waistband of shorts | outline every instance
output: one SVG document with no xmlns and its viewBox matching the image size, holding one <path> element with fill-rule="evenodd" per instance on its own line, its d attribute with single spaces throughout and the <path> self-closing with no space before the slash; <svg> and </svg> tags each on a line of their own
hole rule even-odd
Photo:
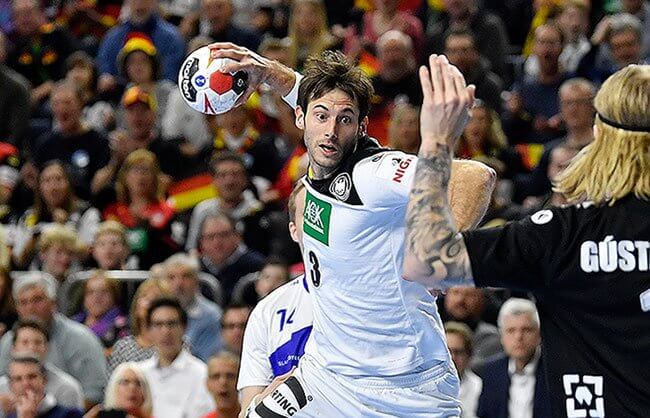
<svg viewBox="0 0 650 418">
<path fill-rule="evenodd" d="M 424 364 L 417 367 L 411 372 L 405 374 L 392 376 L 373 377 L 369 376 L 351 378 L 355 384 L 367 387 L 381 388 L 386 387 L 402 387 L 406 388 L 416 386 L 420 384 L 442 376 L 451 369 L 449 362 L 438 360 L 433 362 Z"/>
</svg>

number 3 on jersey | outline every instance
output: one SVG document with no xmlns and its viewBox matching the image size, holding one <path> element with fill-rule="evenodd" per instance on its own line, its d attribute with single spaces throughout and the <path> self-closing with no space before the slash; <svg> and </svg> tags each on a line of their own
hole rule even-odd
<svg viewBox="0 0 650 418">
<path fill-rule="evenodd" d="M 309 261 L 311 264 L 310 275 L 312 283 L 315 287 L 319 287 L 321 282 L 321 273 L 319 269 L 320 265 L 319 266 L 319 261 L 316 255 L 313 251 L 309 251 L 308 255 L 309 257 Z"/>
</svg>

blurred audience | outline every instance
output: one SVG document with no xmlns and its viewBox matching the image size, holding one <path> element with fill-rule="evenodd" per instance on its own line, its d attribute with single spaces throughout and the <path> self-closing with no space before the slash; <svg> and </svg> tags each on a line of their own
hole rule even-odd
<svg viewBox="0 0 650 418">
<path fill-rule="evenodd" d="M 502 353 L 502 349 L 497 328 L 493 325 L 482 320 L 482 316 L 485 310 L 486 301 L 483 289 L 464 287 L 453 287 L 445 294 L 444 301 L 444 308 L 449 320 L 463 323 L 469 327 L 473 333 L 472 343 L 473 349 L 473 355 L 471 361 L 471 367 L 479 365 L 492 356 Z"/>
<path fill-rule="evenodd" d="M 525 299 L 511 298 L 503 304 L 499 313 L 498 324 L 505 355 L 487 362 L 482 368 L 479 374 L 483 380 L 483 388 L 479 399 L 477 416 L 481 417 L 494 418 L 526 416 L 536 418 L 551 417 L 548 389 L 540 353 L 540 345 L 541 341 L 539 319 L 534 303 Z"/>
<path fill-rule="evenodd" d="M 120 364 L 112 373 L 106 388 L 104 401 L 102 405 L 98 405 L 89 410 L 83 418 L 100 418 L 102 411 L 117 411 L 125 413 L 125 418 L 152 418 L 153 402 L 152 393 L 147 378 L 138 363 L 130 362 Z"/>
<path fill-rule="evenodd" d="M 237 389 L 237 381 L 240 363 L 239 357 L 229 352 L 221 352 L 210 358 L 208 362 L 208 376 L 206 385 L 217 406 L 216 410 L 202 417 L 204 418 L 237 418 L 241 409 Z"/>
<path fill-rule="evenodd" d="M 187 313 L 188 321 L 185 336 L 185 340 L 189 345 L 193 354 L 203 361 L 207 361 L 210 357 L 218 352 L 221 347 L 219 336 L 221 332 L 220 325 L 222 311 L 220 307 L 203 296 L 200 291 L 198 274 L 200 270 L 198 261 L 194 258 L 182 253 L 178 253 L 167 259 L 164 264 L 166 276 L 165 278 L 172 295 L 177 298 Z"/>
<path fill-rule="evenodd" d="M 564 35 L 558 27 L 551 23 L 540 25 L 535 31 L 533 51 L 539 63 L 539 73 L 535 76 L 524 76 L 522 80 L 517 80 L 506 103 L 506 111 L 504 117 L 504 127 L 512 143 L 545 143 L 557 137 L 561 132 L 559 124 L 559 107 L 558 92 L 561 84 L 568 78 L 564 69 L 560 67 L 559 58 L 563 48 Z"/>
<path fill-rule="evenodd" d="M 86 406 L 101 402 L 107 375 L 106 361 L 100 341 L 88 328 L 69 319 L 56 311 L 56 289 L 57 285 L 55 279 L 46 273 L 38 272 L 30 272 L 21 275 L 14 283 L 13 293 L 16 303 L 16 308 L 19 319 L 24 320 L 35 317 L 45 324 L 50 337 L 50 348 L 47 353 L 47 361 L 69 374 L 79 381 L 83 389 Z M 10 330 L 0 340 L 0 369 L 4 370 L 9 362 L 14 334 Z"/>
<path fill-rule="evenodd" d="M 99 224 L 92 245 L 91 255 L 94 266 L 102 270 L 116 270 L 133 269 L 133 260 L 129 260 L 130 250 L 126 228 L 119 222 L 112 220 L 108 220 Z"/>
<path fill-rule="evenodd" d="M 113 345 L 113 349 L 108 358 L 109 370 L 112 371 L 121 364 L 127 362 L 135 362 L 145 360 L 153 356 L 156 351 L 153 346 L 154 342 L 151 335 L 150 329 L 147 325 L 147 312 L 152 302 L 157 298 L 171 296 L 171 292 L 166 282 L 157 278 L 150 278 L 142 283 L 138 288 L 132 298 L 129 315 L 129 319 L 131 334 L 120 339 Z"/>
<path fill-rule="evenodd" d="M 235 286 L 240 279 L 247 274 L 259 271 L 264 262 L 264 257 L 259 253 L 248 248 L 242 241 L 241 233 L 237 229 L 237 225 L 231 217 L 221 213 L 215 213 L 206 216 L 200 228 L 200 242 L 199 246 L 201 270 L 211 274 L 219 280 L 223 291 L 223 301 L 224 305 L 229 303 Z"/>
<path fill-rule="evenodd" d="M 460 389 L 459 396 L 461 407 L 461 418 L 476 418 L 477 409 L 479 397 L 481 393 L 483 384 L 482 379 L 470 369 L 469 364 L 473 353 L 472 338 L 472 333 L 468 326 L 458 322 L 450 321 L 445 324 L 446 337 L 448 348 L 460 379 Z"/>
<path fill-rule="evenodd" d="M 29 355 L 36 357 L 42 362 L 45 370 L 46 384 L 46 392 L 52 395 L 59 405 L 71 408 L 84 409 L 84 399 L 82 389 L 79 381 L 60 369 L 46 361 L 47 354 L 49 349 L 49 335 L 45 325 L 36 319 L 19 320 L 12 330 L 14 334 L 12 349 L 12 356 Z M 15 396 L 11 391 L 9 377 L 5 375 L 0 378 L 0 407 L 5 416 L 15 411 L 17 400 Z"/>
<path fill-rule="evenodd" d="M 0 137 L 4 141 L 12 144 L 22 150 L 24 146 L 29 125 L 29 119 L 31 112 L 30 94 L 31 88 L 27 79 L 23 76 L 10 68 L 5 64 L 8 57 L 8 42 L 4 33 L 0 31 L 0 83 L 3 87 L 0 91 Z"/>
<path fill-rule="evenodd" d="M 26 211 L 18 221 L 13 244 L 13 260 L 16 266 L 26 269 L 32 261 L 35 247 L 41 234 L 54 225 L 64 225 L 70 228 L 84 245 L 90 245 L 100 220 L 100 212 L 87 202 L 77 198 L 72 186 L 69 175 L 64 165 L 59 161 L 54 160 L 45 164 L 38 174 L 33 206 Z"/>
<path fill-rule="evenodd" d="M 221 326 L 222 328 L 221 338 L 224 349 L 238 356 L 241 355 L 244 333 L 251 311 L 251 306 L 240 304 L 231 304 L 224 309 Z"/>
<path fill-rule="evenodd" d="M 268 258 L 260 271 L 259 276 L 255 282 L 255 290 L 259 299 L 262 299 L 279 287 L 290 281 L 291 278 L 288 265 L 281 259 L 277 258 Z"/>
<path fill-rule="evenodd" d="M 8 414 L 6 418 L 30 418 L 34 417 L 45 418 L 79 418 L 83 416 L 82 410 L 75 408 L 70 408 L 59 405 L 55 397 L 46 391 L 47 375 L 43 363 L 36 357 L 25 355 L 12 357 L 7 367 L 11 391 L 16 400 L 15 411 Z"/>
<path fill-rule="evenodd" d="M 489 69 L 489 64 L 481 56 L 476 45 L 476 40 L 472 32 L 468 30 L 454 30 L 449 33 L 445 39 L 444 52 L 450 63 L 456 66 L 461 72 L 465 78 L 467 84 L 471 84 L 475 85 L 475 97 L 482 100 L 498 113 L 502 111 L 502 103 L 501 94 L 504 87 L 502 79 Z"/>
<path fill-rule="evenodd" d="M 163 261 L 178 250 L 179 246 L 172 237 L 171 226 L 175 216 L 175 211 L 163 199 L 164 193 L 160 170 L 156 156 L 150 151 L 139 149 L 129 154 L 120 169 L 116 186 L 117 200 L 106 208 L 103 215 L 105 219 L 118 221 L 128 229 L 128 238 L 131 248 L 131 252 L 138 257 L 138 266 L 145 269 L 156 263 Z"/>
<path fill-rule="evenodd" d="M 143 361 L 139 364 L 146 376 L 151 389 L 153 404 L 153 416 L 160 418 L 175 418 L 183 416 L 194 417 L 200 417 L 214 410 L 215 404 L 205 385 L 208 376 L 206 364 L 183 349 L 183 336 L 186 330 L 188 321 L 187 314 L 176 299 L 161 298 L 153 301 L 147 312 L 147 326 L 150 330 L 156 353 L 152 358 Z"/>
<path fill-rule="evenodd" d="M 93 176 L 102 167 L 108 163 L 108 156 L 106 152 L 108 145 L 107 138 L 102 134 L 86 126 L 82 118 L 85 102 L 80 90 L 72 81 L 64 81 L 55 84 L 52 88 L 50 103 L 53 115 L 53 130 L 39 138 L 33 149 L 33 159 L 37 167 L 42 168 L 48 162 L 52 160 L 59 160 L 65 165 L 69 172 L 71 181 L 77 194 L 84 199 L 90 198 L 90 187 Z"/>
<path fill-rule="evenodd" d="M 103 271 L 97 269 L 85 282 L 83 288 L 83 310 L 72 317 L 72 319 L 85 325 L 100 339 L 104 347 L 109 351 L 118 339 L 122 338 L 129 334 L 128 319 L 122 312 L 119 303 L 120 289 L 118 284 L 115 280 L 109 279 Z"/>
<path fill-rule="evenodd" d="M 141 32 L 151 38 L 161 58 L 161 77 L 175 82 L 184 56 L 184 42 L 177 28 L 160 17 L 158 13 L 158 0 L 126 0 L 124 7 L 129 8 L 124 20 L 114 27 L 102 38 L 97 55 L 97 61 L 100 73 L 99 86 L 99 91 L 109 91 L 115 89 L 118 83 L 118 55 L 130 35 L 135 32 Z"/>
<path fill-rule="evenodd" d="M 440 54 L 444 52 L 445 40 L 450 32 L 459 29 L 471 31 L 477 43 L 476 47 L 482 56 L 486 58 L 490 64 L 489 69 L 503 78 L 506 72 L 505 58 L 507 53 L 508 39 L 504 24 L 500 17 L 481 8 L 479 0 L 444 0 L 445 11 L 438 20 L 429 25 L 427 29 L 428 38 L 425 50 L 426 55 L 422 58 L 426 58 L 431 54 Z"/>
</svg>

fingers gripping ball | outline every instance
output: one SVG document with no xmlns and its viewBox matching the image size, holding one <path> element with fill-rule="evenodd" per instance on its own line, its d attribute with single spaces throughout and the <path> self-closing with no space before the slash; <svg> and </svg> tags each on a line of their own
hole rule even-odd
<svg viewBox="0 0 650 418">
<path fill-rule="evenodd" d="M 202 113 L 214 115 L 224 113 L 232 109 L 238 98 L 246 91 L 248 84 L 247 74 L 243 71 L 239 71 L 233 74 L 219 72 L 220 68 L 233 60 L 226 58 L 211 58 L 209 47 L 202 47 L 191 53 L 184 62 L 179 73 L 178 85 L 183 98 L 190 107 Z"/>
</svg>

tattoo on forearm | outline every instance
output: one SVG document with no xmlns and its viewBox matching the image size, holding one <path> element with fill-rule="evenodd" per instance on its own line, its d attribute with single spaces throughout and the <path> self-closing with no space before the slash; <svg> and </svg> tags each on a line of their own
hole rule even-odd
<svg viewBox="0 0 650 418">
<path fill-rule="evenodd" d="M 406 218 L 407 231 L 406 240 L 406 249 L 422 263 L 431 269 L 432 276 L 436 281 L 445 280 L 445 286 L 457 284 L 471 283 L 471 271 L 465 245 L 463 240 L 454 223 L 447 199 L 447 191 L 451 170 L 451 158 L 448 146 L 439 144 L 436 152 L 420 155 L 410 196 Z"/>
</svg>

